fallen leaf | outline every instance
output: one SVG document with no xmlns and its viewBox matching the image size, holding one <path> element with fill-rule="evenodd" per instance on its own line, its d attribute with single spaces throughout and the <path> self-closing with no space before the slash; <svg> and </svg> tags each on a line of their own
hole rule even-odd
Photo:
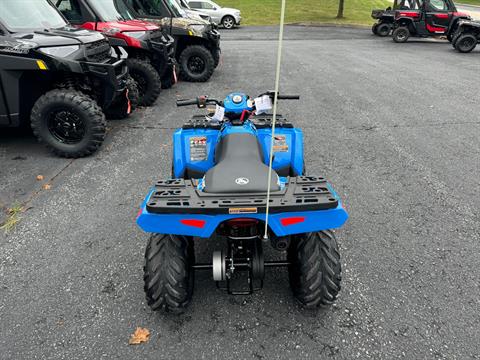
<svg viewBox="0 0 480 360">
<path fill-rule="evenodd" d="M 42 175 L 37 175 L 36 179 L 37 181 L 41 181 L 44 180 L 44 176 Z"/>
<path fill-rule="evenodd" d="M 149 330 L 145 328 L 137 327 L 135 331 L 131 336 L 129 340 L 129 345 L 136 345 L 140 344 L 144 342 L 148 342 L 150 334 Z"/>
<path fill-rule="evenodd" d="M 50 190 L 51 189 L 51 185 L 49 184 L 44 184 L 43 187 L 44 190 Z"/>
</svg>

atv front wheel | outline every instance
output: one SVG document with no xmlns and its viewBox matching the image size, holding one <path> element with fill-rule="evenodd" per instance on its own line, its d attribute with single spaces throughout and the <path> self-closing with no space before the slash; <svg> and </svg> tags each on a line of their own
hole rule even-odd
<svg viewBox="0 0 480 360">
<path fill-rule="evenodd" d="M 289 270 L 290 285 L 296 298 L 301 304 L 307 308 L 315 308 L 324 305 L 329 305 L 334 302 L 340 290 L 341 276 L 341 269 L 340 256 L 337 243 L 333 232 L 328 231 L 319 232 L 299 235 L 290 246 L 288 250 L 288 259 L 290 263 Z"/>
<path fill-rule="evenodd" d="M 473 51 L 477 44 L 477 39 L 475 35 L 467 33 L 460 36 L 458 38 L 455 43 L 455 47 L 459 52 L 464 53 L 468 53 L 472 51 Z"/>
<path fill-rule="evenodd" d="M 148 61 L 137 58 L 127 58 L 127 64 L 131 77 L 136 81 L 139 93 L 139 100 L 138 104 L 141 106 L 151 106 L 157 99 L 160 93 L 162 87 L 160 76 L 157 71 Z"/>
<path fill-rule="evenodd" d="M 102 144 L 106 134 L 106 120 L 101 108 L 92 98 L 78 91 L 63 89 L 49 91 L 38 99 L 32 108 L 31 117 L 31 125 L 33 132 L 40 142 L 44 143 L 55 153 L 60 156 L 70 158 L 77 158 L 90 155 L 96 151 Z"/>
<path fill-rule="evenodd" d="M 378 23 L 374 23 L 372 26 L 372 33 L 375 35 L 377 35 L 377 29 L 379 24 Z"/>
<path fill-rule="evenodd" d="M 148 305 L 155 311 L 162 310 L 166 312 L 182 313 L 189 304 L 192 298 L 194 285 L 194 273 L 193 266 L 195 262 L 193 243 L 190 238 L 170 235 L 153 234 L 150 239 L 145 254 L 144 277 L 144 288 Z"/>
<path fill-rule="evenodd" d="M 376 30 L 377 35 L 381 37 L 385 37 L 389 35 L 391 30 L 391 25 L 390 25 L 386 23 L 381 23 L 383 24 L 379 24 Z"/>
<path fill-rule="evenodd" d="M 179 62 L 181 76 L 184 80 L 194 82 L 205 82 L 209 80 L 214 72 L 215 66 L 214 58 L 209 50 L 205 47 L 201 45 L 193 45 L 185 48 L 180 55 Z"/>
<path fill-rule="evenodd" d="M 105 112 L 106 117 L 113 120 L 124 119 L 126 118 L 137 108 L 140 96 L 138 86 L 134 79 L 130 76 L 128 76 L 127 80 L 126 89 L 129 91 L 122 96 L 115 100 Z"/>
<path fill-rule="evenodd" d="M 405 43 L 408 39 L 410 36 L 410 32 L 408 28 L 404 26 L 403 26 L 396 28 L 393 32 L 392 36 L 393 40 L 397 43 Z"/>
</svg>

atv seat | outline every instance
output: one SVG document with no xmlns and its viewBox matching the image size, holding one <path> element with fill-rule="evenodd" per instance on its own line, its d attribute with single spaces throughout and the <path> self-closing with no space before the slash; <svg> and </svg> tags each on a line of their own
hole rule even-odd
<svg viewBox="0 0 480 360">
<path fill-rule="evenodd" d="M 215 156 L 216 165 L 207 172 L 205 176 L 205 186 L 204 191 L 208 193 L 266 193 L 267 189 L 269 167 L 263 163 L 263 152 L 260 144 L 255 136 L 251 134 L 240 133 L 236 134 L 234 133 L 226 136 L 220 141 L 216 149 Z M 280 189 L 277 172 L 273 171 L 270 186 L 270 191 L 279 191 Z"/>
</svg>

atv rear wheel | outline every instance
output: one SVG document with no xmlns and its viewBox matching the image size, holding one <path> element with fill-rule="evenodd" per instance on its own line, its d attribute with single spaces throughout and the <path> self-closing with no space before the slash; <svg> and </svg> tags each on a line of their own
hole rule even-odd
<svg viewBox="0 0 480 360">
<path fill-rule="evenodd" d="M 290 246 L 288 250 L 288 259 L 291 264 L 289 270 L 290 285 L 297 300 L 304 306 L 308 308 L 314 308 L 332 304 L 335 300 L 340 290 L 341 276 L 341 269 L 340 256 L 337 243 L 333 232 L 328 231 L 319 232 L 299 235 Z"/>
<path fill-rule="evenodd" d="M 105 114 L 108 119 L 116 120 L 120 119 L 124 119 L 128 117 L 132 112 L 136 110 L 140 97 L 138 86 L 134 79 L 130 76 L 128 76 L 127 81 L 126 88 L 129 92 L 124 94 L 126 95 L 120 97 L 113 102 L 108 109 L 105 110 Z"/>
<path fill-rule="evenodd" d="M 155 311 L 162 310 L 166 312 L 182 313 L 189 304 L 192 298 L 194 285 L 194 273 L 193 266 L 195 262 L 193 243 L 190 238 L 171 235 L 153 234 L 150 238 L 145 254 L 144 277 L 144 288 L 148 305 Z"/>
<path fill-rule="evenodd" d="M 470 52 L 476 47 L 477 43 L 477 39 L 475 35 L 468 33 L 467 34 L 463 34 L 459 36 L 455 43 L 455 47 L 459 52 L 464 53 L 468 53 Z"/>
<path fill-rule="evenodd" d="M 396 28 L 393 32 L 392 36 L 393 40 L 397 43 L 405 43 L 408 39 L 410 36 L 410 32 L 408 28 L 404 26 L 403 26 Z"/>
<path fill-rule="evenodd" d="M 127 64 L 131 77 L 136 81 L 139 93 L 139 100 L 138 104 L 141 106 L 151 106 L 157 99 L 161 90 L 161 81 L 160 76 L 155 68 L 146 60 L 135 58 L 127 58 Z"/>
<path fill-rule="evenodd" d="M 381 37 L 385 37 L 389 35 L 391 30 L 391 25 L 386 23 L 383 23 L 379 24 L 376 30 L 377 35 Z"/>
<path fill-rule="evenodd" d="M 33 106 L 31 114 L 31 125 L 33 132 L 40 142 L 44 143 L 55 153 L 60 156 L 70 158 L 77 158 L 90 155 L 96 151 L 102 144 L 106 134 L 106 120 L 101 108 L 92 98 L 78 91 L 63 89 L 61 90 L 53 90 L 40 97 Z"/>
<path fill-rule="evenodd" d="M 211 77 L 215 68 L 215 61 L 210 51 L 205 47 L 201 45 L 193 45 L 185 48 L 182 52 L 179 59 L 180 73 L 182 78 L 187 81 L 196 82 L 207 82 Z"/>
<path fill-rule="evenodd" d="M 372 33 L 375 35 L 377 35 L 377 29 L 379 24 L 378 23 L 374 23 L 372 26 Z"/>
</svg>

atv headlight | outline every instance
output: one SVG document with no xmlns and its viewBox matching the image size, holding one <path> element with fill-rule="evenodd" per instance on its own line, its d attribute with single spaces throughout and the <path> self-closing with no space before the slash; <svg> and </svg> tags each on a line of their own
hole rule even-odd
<svg viewBox="0 0 480 360">
<path fill-rule="evenodd" d="M 138 39 L 139 39 L 145 36 L 146 35 L 146 31 L 136 31 L 132 32 L 123 32 L 124 35 Z"/>
<path fill-rule="evenodd" d="M 39 51 L 45 54 L 46 54 L 57 57 L 67 57 L 77 51 L 81 47 L 78 45 L 69 45 L 71 46 L 50 47 L 48 47 L 40 48 Z"/>
<path fill-rule="evenodd" d="M 195 25 L 190 25 L 189 28 L 195 32 L 203 32 L 205 30 L 206 26 L 202 24 L 193 24 Z"/>
</svg>

